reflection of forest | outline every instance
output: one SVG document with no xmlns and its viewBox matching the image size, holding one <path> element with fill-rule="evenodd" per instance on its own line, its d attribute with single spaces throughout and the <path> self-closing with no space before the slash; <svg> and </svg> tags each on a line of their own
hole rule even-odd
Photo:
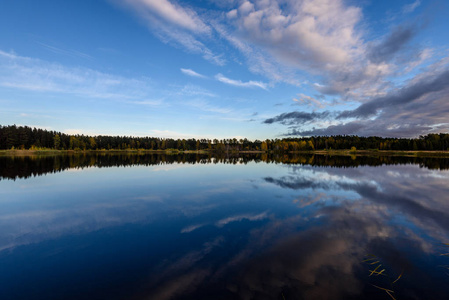
<svg viewBox="0 0 449 300">
<path fill-rule="evenodd" d="M 251 162 L 279 163 L 288 164 L 297 164 L 317 166 L 345 168 L 351 167 L 414 164 L 431 169 L 444 170 L 449 169 L 449 158 L 419 157 L 385 156 L 340 156 L 292 154 L 286 155 L 268 154 L 220 155 L 185 154 L 179 155 L 151 154 L 75 154 L 71 155 L 39 156 L 0 156 L 0 179 L 10 179 L 25 178 L 63 171 L 68 169 L 94 167 L 116 167 L 141 165 L 146 166 L 170 164 L 207 164 L 212 163 L 235 164 L 245 164 Z"/>
</svg>

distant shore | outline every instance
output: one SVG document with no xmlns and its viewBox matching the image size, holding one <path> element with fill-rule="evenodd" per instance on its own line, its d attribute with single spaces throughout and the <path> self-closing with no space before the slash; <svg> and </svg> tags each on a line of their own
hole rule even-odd
<svg viewBox="0 0 449 300">
<path fill-rule="evenodd" d="M 162 150 L 128 149 L 123 150 L 117 149 L 113 149 L 107 150 L 103 149 L 99 150 L 65 150 L 47 149 L 31 150 L 12 149 L 8 150 L 0 150 L 0 156 L 24 156 L 47 155 L 67 155 L 90 154 L 163 154 L 167 155 L 190 154 L 221 154 L 219 155 L 230 154 L 236 155 L 241 154 L 294 154 L 310 154 L 336 156 L 398 156 L 421 157 L 449 157 L 449 151 L 408 151 L 377 150 L 359 150 L 353 151 L 348 149 L 346 150 L 319 150 L 297 151 L 280 152 L 264 151 L 240 151 L 218 152 L 211 150 L 180 150 L 172 149 Z"/>
<path fill-rule="evenodd" d="M 28 149 L 24 150 L 18 149 L 11 149 L 7 150 L 0 150 L 0 155 L 14 155 L 18 156 L 39 155 L 46 154 L 50 155 L 83 154 L 99 153 L 118 154 L 160 154 L 170 154 L 174 155 L 179 154 L 213 154 L 218 152 L 211 150 L 178 150 L 174 149 L 160 150 L 132 149 L 112 149 L 108 150 L 104 149 L 92 150 L 67 150 L 45 149 L 34 150 Z M 239 153 L 253 154 L 260 153 L 266 153 L 266 151 L 252 151 L 229 151 L 228 153 L 238 154 Z M 225 152 L 219 152 L 222 153 L 227 153 Z"/>
</svg>

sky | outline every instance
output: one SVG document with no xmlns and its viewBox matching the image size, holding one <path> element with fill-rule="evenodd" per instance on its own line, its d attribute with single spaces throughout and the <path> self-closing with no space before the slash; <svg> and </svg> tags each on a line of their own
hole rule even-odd
<svg viewBox="0 0 449 300">
<path fill-rule="evenodd" d="M 72 134 L 146 136 L 173 138 L 245 138 L 256 140 L 321 135 L 347 135 L 397 137 L 416 137 L 430 133 L 449 132 L 449 2 L 441 0 L 201 0 L 194 1 L 168 0 L 3 0 L 0 7 L 0 125 L 25 125 Z"/>
</svg>

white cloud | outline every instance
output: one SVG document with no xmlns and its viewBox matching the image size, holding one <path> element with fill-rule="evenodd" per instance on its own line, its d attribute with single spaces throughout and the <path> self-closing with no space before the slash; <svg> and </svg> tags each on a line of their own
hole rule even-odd
<svg viewBox="0 0 449 300">
<path fill-rule="evenodd" d="M 244 15 L 248 14 L 252 11 L 254 10 L 254 5 L 249 1 L 245 1 L 239 6 L 238 10 L 240 14 Z"/>
<path fill-rule="evenodd" d="M 299 86 L 306 78 L 310 79 L 316 76 L 327 88 L 319 92 L 344 95 L 351 93 L 351 97 L 360 97 L 357 90 L 369 86 L 373 90 L 380 90 L 380 86 L 386 73 L 391 74 L 392 68 L 384 64 L 370 64 L 366 58 L 367 44 L 363 38 L 364 32 L 361 28 L 363 17 L 361 8 L 347 5 L 341 0 L 287 0 L 282 2 L 274 0 L 257 0 L 241 2 L 228 10 L 228 15 L 222 21 L 210 22 L 216 32 L 245 56 L 249 70 L 269 78 L 275 82 L 281 81 Z"/>
<path fill-rule="evenodd" d="M 341 96 L 345 99 L 364 102 L 367 98 L 385 93 L 389 86 L 392 76 L 404 71 L 407 67 L 404 62 L 373 61 L 369 59 L 370 47 L 376 40 L 365 36 L 368 28 L 363 19 L 362 8 L 343 0 L 252 0 L 228 1 L 224 4 L 215 4 L 223 11 L 216 11 L 204 9 L 194 11 L 194 4 L 186 5 L 174 1 L 162 0 L 126 0 L 124 5 L 134 10 L 145 22 L 154 34 L 164 42 L 180 48 L 190 53 L 199 54 L 205 59 L 221 67 L 227 63 L 224 54 L 217 54 L 211 49 L 223 49 L 222 42 L 228 43 L 243 55 L 250 71 L 268 78 L 274 83 L 280 81 L 299 86 L 305 78 L 320 82 L 323 86 L 315 86 L 319 93 Z M 244 87 L 258 87 L 267 89 L 267 84 L 256 81 L 244 82 L 227 78 L 220 73 L 214 78 L 228 84 Z M 403 7 L 403 11 L 412 12 L 422 3 L 417 0 Z M 189 69 L 183 69 L 186 75 L 199 77 L 199 73 Z M 409 62 L 400 48 L 396 57 Z M 423 60 L 415 60 L 415 67 L 425 64 Z M 231 58 L 240 64 L 240 58 L 232 54 Z M 382 40 L 388 39 L 388 32 Z"/>
<path fill-rule="evenodd" d="M 194 71 L 190 69 L 188 69 L 180 68 L 181 72 L 189 76 L 201 78 L 205 78 L 207 77 Z"/>
<path fill-rule="evenodd" d="M 228 78 L 223 75 L 219 73 L 215 77 L 218 81 L 231 85 L 235 86 L 244 87 L 257 87 L 267 90 L 267 84 L 262 82 L 257 81 L 253 81 L 243 82 L 239 80 L 235 80 Z"/>
<path fill-rule="evenodd" d="M 288 65 L 292 64 L 300 68 L 309 67 L 329 68 L 335 65 L 348 62 L 355 53 L 360 41 L 355 29 L 356 24 L 361 20 L 361 9 L 354 7 L 345 7 L 340 0 L 305 0 L 303 1 L 287 1 L 288 10 L 281 9 L 277 1 L 254 1 L 255 5 L 246 2 L 239 7 L 240 18 L 236 21 L 238 29 L 245 39 L 264 48 L 281 62 Z"/>
<path fill-rule="evenodd" d="M 226 14 L 227 17 L 231 19 L 236 18 L 237 16 L 237 9 L 233 9 L 227 13 Z"/>
<path fill-rule="evenodd" d="M 377 41 L 366 37 L 367 29 L 363 19 L 362 9 L 341 0 L 287 0 L 283 1 L 271 0 L 255 0 L 250 2 L 243 1 L 226 11 L 230 14 L 218 25 L 213 24 L 214 30 L 245 56 L 250 70 L 276 81 L 280 81 L 300 85 L 301 77 L 320 82 L 315 88 L 321 94 L 333 95 L 342 99 L 363 102 L 370 98 L 384 94 L 394 85 L 400 84 L 403 76 L 410 69 L 425 65 L 429 57 L 425 52 L 416 60 L 416 53 L 420 51 L 419 46 L 411 44 L 419 28 L 405 25 L 401 43 L 396 36 L 395 31 L 400 25 L 394 27 Z M 389 48 L 390 60 L 382 59 L 374 60 L 369 58 L 374 54 L 382 56 Z M 410 12 L 420 5 L 420 1 L 415 1 L 405 8 Z M 388 44 L 378 49 L 372 46 Z"/>
</svg>

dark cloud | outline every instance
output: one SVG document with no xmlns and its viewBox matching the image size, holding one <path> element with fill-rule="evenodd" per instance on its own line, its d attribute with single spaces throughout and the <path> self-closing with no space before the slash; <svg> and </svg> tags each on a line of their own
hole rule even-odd
<svg viewBox="0 0 449 300">
<path fill-rule="evenodd" d="M 416 263 L 416 257 L 424 252 L 435 253 L 428 241 L 439 240 L 439 233 L 445 238 L 448 226 L 447 201 L 443 200 L 448 189 L 444 180 L 429 176 L 432 172 L 408 166 L 390 166 L 383 168 L 358 168 L 359 174 L 354 174 L 344 169 L 322 168 L 313 168 L 317 173 L 332 174 L 329 186 L 358 194 L 361 198 L 357 201 L 340 201 L 335 205 L 315 206 L 307 208 L 314 212 L 310 217 L 293 220 L 284 220 L 271 223 L 262 229 L 253 231 L 255 244 L 250 247 L 260 249 L 259 242 L 266 232 L 270 232 L 270 243 L 272 247 L 260 255 L 256 256 L 246 264 L 232 286 L 232 292 L 239 293 L 240 299 L 332 299 L 367 298 L 367 294 L 360 294 L 368 283 L 377 284 L 378 278 L 372 281 L 361 262 L 367 253 L 373 253 L 380 258 L 390 274 L 405 274 L 411 280 L 401 282 L 408 291 L 413 290 L 417 298 L 425 298 L 426 290 L 416 289 L 418 285 L 432 287 L 437 293 L 435 298 L 443 297 L 447 293 L 444 287 L 434 283 L 428 274 L 434 266 Z M 304 167 L 298 167 L 297 178 L 288 181 L 306 182 L 311 181 L 304 176 Z M 302 229 L 295 233 L 286 235 L 284 231 L 295 226 Z M 409 276 L 410 272 L 426 274 L 423 276 Z M 391 218 L 400 218 L 400 224 L 392 222 Z"/>
<path fill-rule="evenodd" d="M 317 136 L 340 135 L 352 135 L 356 134 L 366 126 L 361 122 L 356 121 L 345 124 L 341 125 L 333 125 L 326 128 L 314 128 L 310 130 L 306 130 L 294 129 L 288 133 L 284 135 L 288 136 Z"/>
<path fill-rule="evenodd" d="M 315 128 L 308 130 L 293 129 L 284 135 L 287 136 L 321 136 L 344 135 L 373 136 L 390 137 L 415 137 L 420 135 L 424 135 L 435 130 L 432 125 L 424 124 L 407 124 L 395 123 L 391 121 L 387 122 L 380 120 L 370 120 L 366 121 L 354 121 L 339 125 L 334 125 L 324 128 Z"/>
<path fill-rule="evenodd" d="M 296 190 L 300 190 L 309 188 L 316 189 L 329 189 L 329 184 L 321 182 L 312 181 L 305 178 L 300 178 L 292 176 L 287 176 L 289 177 L 283 177 L 279 179 L 275 179 L 271 177 L 268 177 L 264 178 L 265 181 L 279 186 L 279 187 L 291 189 Z"/>
<path fill-rule="evenodd" d="M 312 112 L 312 113 L 293 111 L 295 112 L 285 113 L 281 114 L 272 118 L 267 119 L 262 123 L 268 124 L 277 123 L 275 122 L 280 123 L 284 125 L 289 125 L 302 124 L 318 119 L 323 119 L 329 116 L 331 114 L 327 111 L 323 112 Z"/>
<path fill-rule="evenodd" d="M 283 188 L 298 190 L 303 190 L 309 188 L 319 188 L 328 191 L 344 190 L 357 193 L 362 198 L 378 204 L 388 206 L 390 210 L 398 211 L 406 215 L 416 217 L 421 221 L 433 226 L 437 225 L 445 230 L 449 230 L 449 215 L 447 209 L 447 202 L 438 199 L 444 199 L 448 191 L 448 187 L 443 180 L 429 176 L 432 171 L 421 169 L 420 174 L 416 174 L 417 170 L 413 168 L 405 166 L 397 167 L 393 166 L 385 167 L 382 171 L 375 168 L 362 168 L 358 169 L 358 173 L 354 174 L 343 169 L 336 169 L 312 168 L 316 172 L 315 176 L 320 177 L 320 171 L 324 174 L 331 174 L 339 179 L 320 181 L 304 176 L 305 170 L 310 170 L 309 167 L 298 166 L 293 170 L 296 175 L 286 176 L 277 179 L 270 177 L 263 178 L 267 182 L 273 183 Z M 405 176 L 400 175 L 405 173 L 409 175 Z M 344 178 L 352 179 L 349 181 Z"/>
<path fill-rule="evenodd" d="M 329 226 L 324 226 L 319 228 L 309 230 L 295 234 L 291 238 L 280 241 L 269 251 L 247 263 L 243 271 L 235 280 L 233 291 L 238 292 L 240 297 L 234 297 L 241 299 L 300 299 L 342 299 L 354 297 L 362 292 L 363 285 L 361 281 L 356 275 L 356 270 L 362 265 L 358 262 L 364 259 L 360 247 L 351 248 L 353 236 L 351 232 L 344 235 L 334 228 Z M 355 222 L 360 229 L 359 222 Z"/>
<path fill-rule="evenodd" d="M 393 106 L 403 105 L 414 101 L 430 93 L 437 92 L 446 88 L 449 87 L 449 70 L 447 70 L 435 76 L 431 76 L 424 78 L 419 82 L 413 82 L 407 86 L 404 87 L 393 93 L 383 97 L 376 98 L 360 106 L 356 109 L 351 111 L 344 111 L 336 118 L 338 119 L 355 117 L 353 118 L 364 118 L 376 114 L 379 109 L 389 108 Z"/>
<path fill-rule="evenodd" d="M 399 26 L 392 31 L 387 37 L 379 43 L 373 46 L 369 51 L 367 56 L 372 62 L 376 64 L 391 60 L 395 55 L 397 53 L 416 35 L 417 31 L 414 26 Z"/>
<path fill-rule="evenodd" d="M 449 230 L 449 216 L 447 212 L 437 209 L 430 208 L 423 205 L 411 197 L 406 197 L 398 194 L 400 190 L 395 193 L 381 192 L 375 185 L 364 183 L 359 183 L 354 184 L 342 183 L 336 183 L 346 190 L 356 191 L 361 196 L 374 202 L 387 205 L 391 208 L 395 208 L 399 211 L 411 216 L 419 217 L 420 220 L 428 222 L 438 225 L 445 230 Z"/>
<path fill-rule="evenodd" d="M 341 124 L 333 125 L 323 128 L 304 128 L 300 126 L 306 122 L 286 122 L 293 113 L 286 113 L 264 121 L 269 124 L 277 121 L 285 125 L 294 125 L 285 136 L 349 135 L 395 137 L 414 137 L 431 133 L 445 132 L 449 130 L 449 124 L 448 120 L 449 112 L 449 70 L 446 68 L 438 72 L 432 70 L 425 74 L 421 74 L 414 78 L 405 86 L 384 96 L 374 98 L 355 109 L 341 112 L 316 113 L 312 116 L 304 115 L 310 120 L 318 121 L 320 117 L 326 118 L 336 115 L 337 121 L 352 118 L 357 119 Z M 368 117 L 375 116 L 375 118 Z"/>
</svg>

